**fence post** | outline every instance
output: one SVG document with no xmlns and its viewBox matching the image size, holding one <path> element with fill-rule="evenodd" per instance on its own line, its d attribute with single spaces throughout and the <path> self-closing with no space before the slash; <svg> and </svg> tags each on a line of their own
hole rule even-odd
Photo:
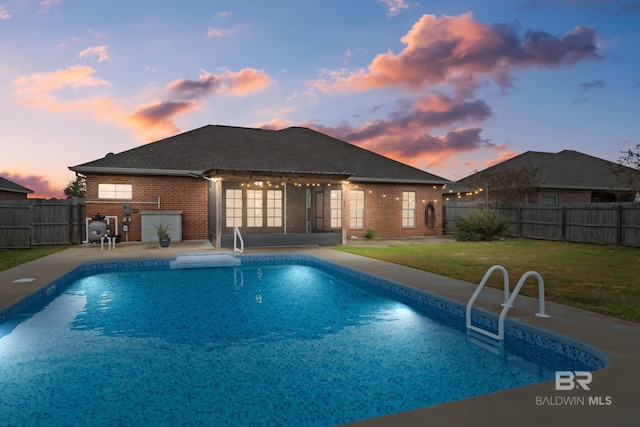
<svg viewBox="0 0 640 427">
<path fill-rule="evenodd" d="M 616 244 L 617 246 L 621 245 L 622 241 L 622 211 L 623 213 L 622 205 L 619 204 L 615 206 L 616 211 Z"/>
<path fill-rule="evenodd" d="M 518 206 L 517 211 L 518 231 L 518 237 L 521 238 L 522 238 L 523 234 L 523 221 L 522 210 L 522 206 Z"/>
<path fill-rule="evenodd" d="M 564 206 L 562 206 L 561 211 L 561 241 L 566 241 L 566 209 L 568 209 Z"/>
</svg>

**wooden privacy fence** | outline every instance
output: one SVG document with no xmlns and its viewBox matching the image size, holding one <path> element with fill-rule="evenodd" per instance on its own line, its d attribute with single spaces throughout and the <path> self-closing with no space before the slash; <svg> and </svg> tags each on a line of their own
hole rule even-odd
<svg viewBox="0 0 640 427">
<path fill-rule="evenodd" d="M 14 201 L 0 201 L 0 248 L 27 248 L 40 245 L 55 245 L 78 244 L 82 241 L 85 212 L 84 199 L 53 200 L 49 201 L 27 199 Z"/>
<path fill-rule="evenodd" d="M 490 207 L 509 223 L 510 227 L 507 235 L 515 237 L 588 243 L 609 244 L 640 247 L 640 204 L 636 203 L 594 203 L 584 204 L 556 206 L 534 205 L 507 205 Z M 472 211 L 479 211 L 483 207 L 476 204 L 443 204 L 443 217 L 446 224 L 444 228 L 446 234 L 456 234 L 455 220 L 457 216 L 466 217 Z"/>
</svg>

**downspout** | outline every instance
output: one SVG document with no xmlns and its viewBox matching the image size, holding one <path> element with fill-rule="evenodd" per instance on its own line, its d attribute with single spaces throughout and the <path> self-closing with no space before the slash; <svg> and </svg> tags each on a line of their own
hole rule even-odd
<svg viewBox="0 0 640 427">
<path fill-rule="evenodd" d="M 342 212 L 341 216 L 342 220 L 341 223 L 341 244 L 346 246 L 347 236 L 347 225 L 346 227 L 347 221 L 346 214 L 347 210 L 347 206 L 348 188 L 346 183 L 342 183 Z"/>
<path fill-rule="evenodd" d="M 215 201 L 215 209 L 216 213 L 215 226 L 215 248 L 221 248 L 222 232 L 222 179 L 214 180 L 216 190 Z"/>
</svg>

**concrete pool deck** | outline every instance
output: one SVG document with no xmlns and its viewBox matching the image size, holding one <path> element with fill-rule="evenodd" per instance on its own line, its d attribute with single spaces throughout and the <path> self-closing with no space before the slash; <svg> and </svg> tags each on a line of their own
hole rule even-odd
<svg viewBox="0 0 640 427">
<path fill-rule="evenodd" d="M 476 426 L 635 426 L 640 425 L 640 325 L 578 309 L 547 302 L 545 311 L 551 316 L 548 320 L 533 316 L 538 310 L 538 299 L 519 296 L 507 318 L 565 336 L 595 348 L 606 354 L 611 362 L 605 368 L 594 372 L 590 390 L 556 391 L 554 380 L 415 410 L 348 424 L 353 427 L 471 425 Z M 99 260 L 153 258 L 174 258 L 178 253 L 216 251 L 207 241 L 173 243 L 169 248 L 162 248 L 156 243 L 125 243 L 116 245 L 113 250 L 101 249 L 99 245 L 76 246 L 41 259 L 0 272 L 0 311 L 85 262 Z M 477 284 L 449 278 L 414 269 L 321 247 L 298 247 L 294 248 L 246 248 L 245 254 L 270 253 L 305 253 L 414 287 L 463 304 L 467 303 Z M 500 312 L 503 295 L 501 290 L 485 288 L 475 306 L 496 313 Z M 356 244 L 375 245 L 425 243 L 447 243 L 446 239 L 429 238 L 387 241 L 349 241 L 347 245 Z"/>
</svg>

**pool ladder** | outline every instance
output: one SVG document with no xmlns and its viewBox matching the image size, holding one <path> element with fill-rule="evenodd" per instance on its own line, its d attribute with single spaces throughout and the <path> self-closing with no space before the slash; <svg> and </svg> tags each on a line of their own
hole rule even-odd
<svg viewBox="0 0 640 427">
<path fill-rule="evenodd" d="M 244 249 L 244 242 L 240 232 L 237 226 L 235 226 L 234 229 L 234 252 L 239 253 L 243 253 Z M 240 244 L 240 246 L 238 246 L 238 245 L 238 240 Z"/>
<path fill-rule="evenodd" d="M 480 283 L 471 297 L 466 307 L 466 324 L 467 330 L 473 331 L 481 334 L 487 337 L 500 341 L 504 341 L 504 323 L 507 313 L 512 306 L 518 294 L 526 280 L 532 276 L 537 279 L 539 290 L 539 312 L 534 314 L 538 317 L 545 318 L 550 318 L 545 312 L 544 289 L 544 282 L 540 274 L 534 271 L 525 272 L 521 277 L 516 286 L 511 294 L 509 294 L 509 282 L 507 270 L 503 266 L 495 265 L 488 269 Z M 503 272 L 504 292 L 504 299 L 503 308 L 498 319 L 498 333 L 496 334 L 487 330 L 478 327 L 471 324 L 471 314 L 473 305 L 492 273 L 497 270 Z"/>
</svg>

